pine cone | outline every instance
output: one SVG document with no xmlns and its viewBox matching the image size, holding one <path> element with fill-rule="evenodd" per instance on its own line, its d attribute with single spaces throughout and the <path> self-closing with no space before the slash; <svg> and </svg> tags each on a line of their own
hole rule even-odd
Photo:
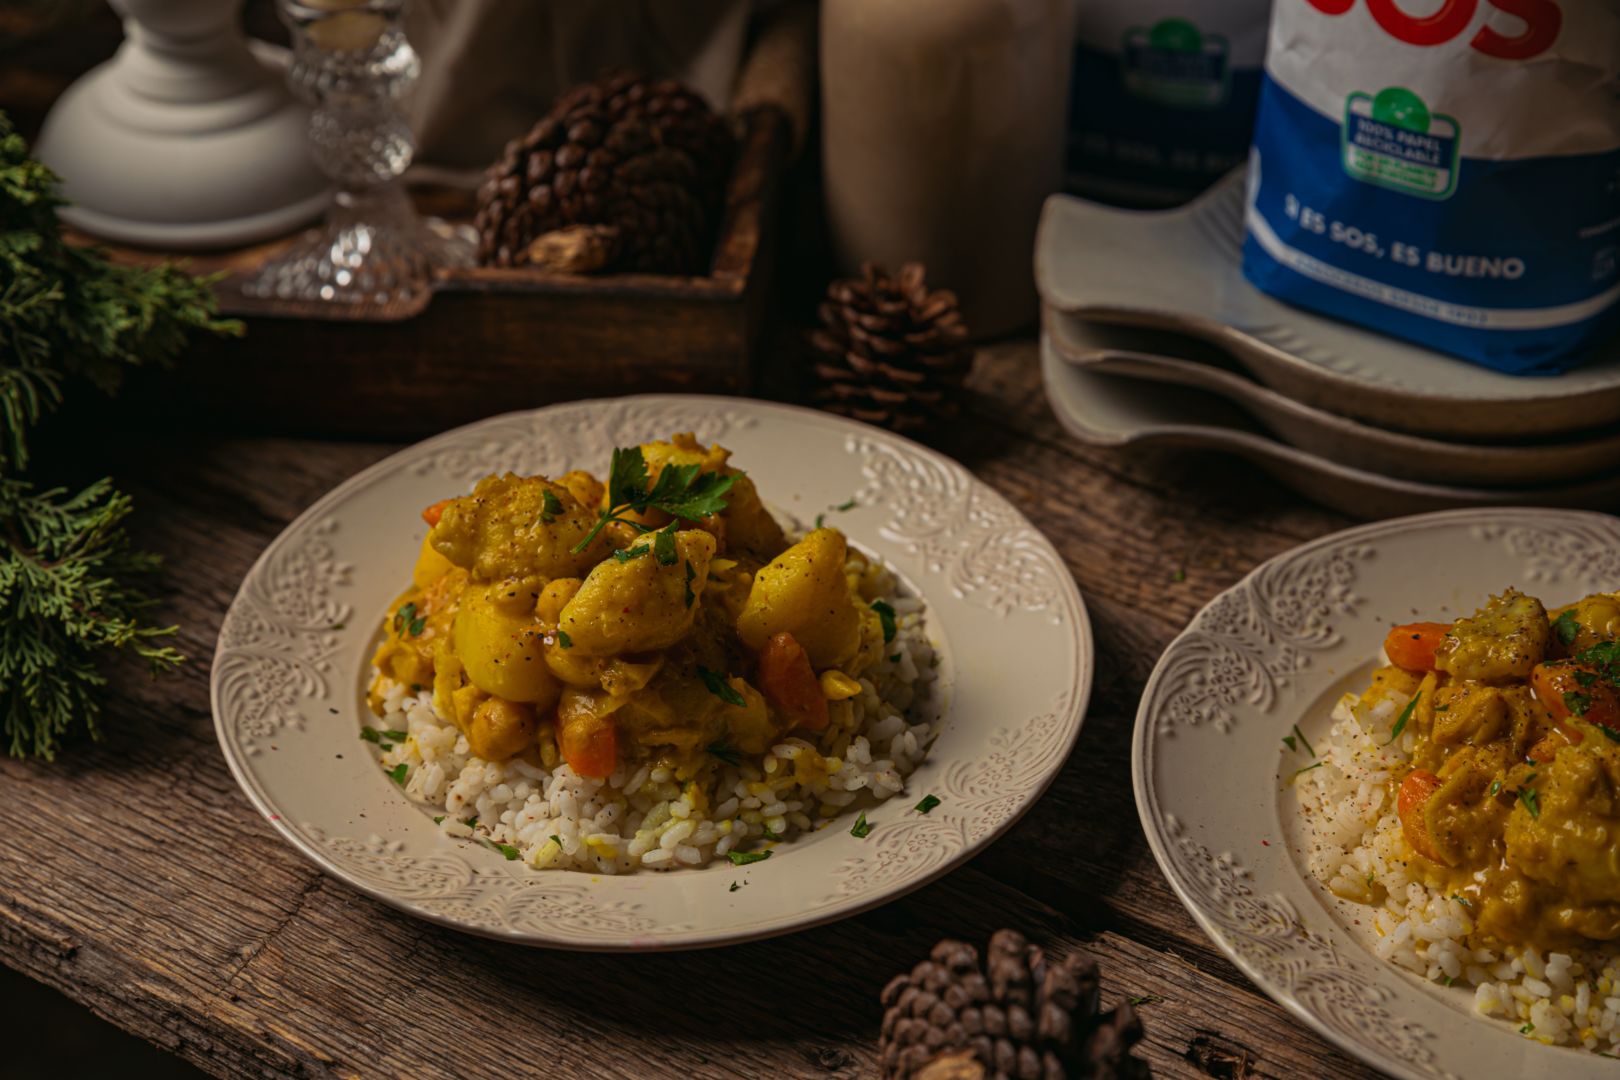
<svg viewBox="0 0 1620 1080">
<path fill-rule="evenodd" d="M 873 263 L 864 263 L 861 278 L 834 281 L 818 313 L 824 327 L 810 338 L 819 356 L 813 370 L 824 384 L 815 397 L 831 411 L 900 431 L 915 430 L 956 413 L 956 396 L 974 361 L 955 295 L 947 290 L 928 291 L 922 264 L 906 263 L 895 278 Z"/>
<path fill-rule="evenodd" d="M 1129 1053 L 1142 1034 L 1141 1024 L 1128 1002 L 1099 1016 L 1099 973 L 1094 961 L 1078 953 L 1057 964 L 1049 963 L 1043 951 L 1015 931 L 1002 929 L 992 936 L 983 968 L 974 947 L 946 938 L 908 974 L 895 977 L 880 996 L 886 1010 L 882 1023 L 879 1054 L 883 1080 L 1110 1080 L 1148 1076 L 1146 1064 Z"/>
<path fill-rule="evenodd" d="M 478 259 L 486 265 L 511 266 L 533 262 L 536 242 L 554 231 L 573 226 L 598 226 L 602 253 L 601 268 L 667 273 L 701 273 L 706 264 L 723 193 L 732 145 L 730 131 L 698 96 L 672 80 L 650 81 L 634 75 L 618 74 L 571 89 L 525 137 L 513 140 L 486 174 L 475 222 L 480 238 Z"/>
</svg>

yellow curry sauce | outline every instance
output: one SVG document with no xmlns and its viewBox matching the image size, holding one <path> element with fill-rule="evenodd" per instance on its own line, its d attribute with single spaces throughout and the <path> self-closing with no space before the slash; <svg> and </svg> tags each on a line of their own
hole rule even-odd
<svg viewBox="0 0 1620 1080">
<path fill-rule="evenodd" d="M 1620 641 L 1620 598 L 1601 593 L 1549 613 L 1538 599 L 1509 590 L 1472 615 L 1449 624 L 1423 623 L 1393 628 L 1385 644 L 1392 665 L 1379 670 L 1363 700 L 1370 702 L 1393 691 L 1412 699 L 1396 726 L 1415 734 L 1412 769 L 1391 783 L 1415 878 L 1471 904 L 1479 933 L 1502 942 L 1553 948 L 1620 939 Z"/>
<path fill-rule="evenodd" d="M 669 766 L 683 782 L 733 754 L 761 754 L 790 730 L 818 731 L 850 723 L 859 676 L 882 657 L 885 642 L 884 605 L 871 606 L 888 581 L 876 567 L 851 573 L 845 538 L 835 529 L 819 527 L 791 546 L 748 477 L 728 465 L 729 451 L 683 434 L 616 453 L 608 484 L 581 470 L 555 478 L 491 475 L 470 493 L 425 510 L 431 525 L 407 590 L 389 607 L 370 694 L 371 710 L 382 716 L 385 696 L 395 683 L 431 689 L 434 707 L 461 730 L 472 753 L 490 762 L 520 757 L 550 769 L 561 758 L 582 776 L 608 777 L 621 762 Z M 828 764 L 807 753 L 795 767 L 813 770 Z"/>
</svg>

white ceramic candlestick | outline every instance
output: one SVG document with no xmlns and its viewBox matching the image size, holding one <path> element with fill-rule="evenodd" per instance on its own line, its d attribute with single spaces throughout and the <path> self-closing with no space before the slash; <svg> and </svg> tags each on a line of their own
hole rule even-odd
<svg viewBox="0 0 1620 1080">
<path fill-rule="evenodd" d="M 287 93 L 283 72 L 254 54 L 240 26 L 241 0 L 111 0 L 125 20 L 126 39 L 114 58 L 73 83 L 47 116 L 36 147 L 37 156 L 62 176 L 64 192 L 74 203 L 60 214 L 72 226 L 111 240 L 172 250 L 234 246 L 288 232 L 318 216 L 329 202 L 328 182 L 315 166 L 307 148 L 308 111 Z"/>
</svg>

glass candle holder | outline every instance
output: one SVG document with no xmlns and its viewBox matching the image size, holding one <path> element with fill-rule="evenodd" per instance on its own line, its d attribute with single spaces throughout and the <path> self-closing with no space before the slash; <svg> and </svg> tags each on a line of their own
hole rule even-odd
<svg viewBox="0 0 1620 1080">
<path fill-rule="evenodd" d="M 278 13 L 293 35 L 293 56 L 287 78 L 294 93 L 312 106 L 308 134 L 312 157 L 337 188 L 324 221 L 248 281 L 243 291 L 257 297 L 354 304 L 392 305 L 412 302 L 430 287 L 435 267 L 473 264 L 475 252 L 470 240 L 444 227 L 432 228 L 418 215 L 399 179 L 413 160 L 416 141 L 399 103 L 420 77 L 420 61 L 401 28 L 407 0 L 278 0 Z"/>
</svg>

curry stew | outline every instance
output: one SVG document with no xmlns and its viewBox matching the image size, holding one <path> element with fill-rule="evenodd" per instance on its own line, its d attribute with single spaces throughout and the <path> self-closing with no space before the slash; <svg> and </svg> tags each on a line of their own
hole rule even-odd
<svg viewBox="0 0 1620 1080">
<path fill-rule="evenodd" d="M 390 685 L 431 688 L 434 707 L 461 730 L 472 753 L 490 762 L 522 757 L 548 769 L 563 760 L 580 776 L 607 778 L 621 763 L 654 762 L 687 780 L 732 752 L 758 755 L 791 730 L 819 732 L 846 719 L 860 676 L 884 656 L 886 604 L 872 602 L 891 582 L 883 571 L 849 561 L 845 538 L 837 529 L 818 527 L 793 544 L 764 506 L 750 478 L 728 465 L 729 451 L 683 434 L 616 453 L 607 483 L 582 470 L 555 477 L 491 475 L 470 493 L 427 508 L 428 531 L 408 588 L 387 611 L 369 705 L 380 716 Z"/>
<path fill-rule="evenodd" d="M 1471 906 L 1479 933 L 1503 942 L 1546 948 L 1620 939 L 1620 594 L 1597 594 L 1550 612 L 1535 598 L 1509 589 L 1474 614 L 1451 623 L 1418 623 L 1393 628 L 1384 645 L 1391 665 L 1378 670 L 1364 701 L 1395 691 L 1411 698 L 1390 736 L 1414 735 L 1411 769 L 1393 780 L 1393 794 L 1415 877 Z"/>
</svg>

